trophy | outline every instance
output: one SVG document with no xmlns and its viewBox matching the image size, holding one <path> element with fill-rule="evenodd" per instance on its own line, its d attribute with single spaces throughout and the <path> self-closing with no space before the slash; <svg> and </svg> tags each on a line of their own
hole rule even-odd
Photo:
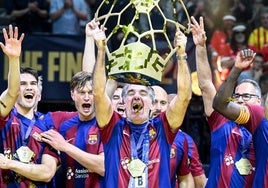
<svg viewBox="0 0 268 188">
<path fill-rule="evenodd" d="M 178 0 L 162 1 L 170 3 L 171 6 L 169 12 L 174 15 L 167 17 L 165 14 L 160 5 L 160 0 L 103 0 L 101 4 L 99 5 L 95 15 L 96 21 L 99 21 L 103 26 L 107 28 L 107 42 L 106 50 L 108 61 L 106 66 L 109 78 L 116 80 L 119 82 L 147 85 L 153 85 L 161 82 L 162 74 L 166 64 L 173 56 L 176 53 L 177 47 L 173 47 L 173 41 L 166 30 L 171 27 L 175 28 L 174 30 L 179 29 L 186 33 L 190 33 L 190 19 L 188 13 L 182 0 Z M 178 23 L 177 9 L 176 5 L 180 5 L 180 10 L 184 11 L 188 23 L 184 24 Z M 145 21 L 147 26 L 147 30 L 140 30 L 140 23 Z M 153 19 L 152 13 L 158 13 L 160 19 L 158 20 Z M 165 55 L 161 55 L 161 46 L 165 46 Z M 160 27 L 153 27 L 161 21 Z M 116 43 L 117 48 L 110 47 Z M 119 40 L 113 40 L 119 37 Z"/>
</svg>

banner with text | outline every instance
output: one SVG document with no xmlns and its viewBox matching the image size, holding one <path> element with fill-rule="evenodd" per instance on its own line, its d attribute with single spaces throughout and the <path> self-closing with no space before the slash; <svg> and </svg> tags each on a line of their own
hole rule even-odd
<svg viewBox="0 0 268 188">
<path fill-rule="evenodd" d="M 35 68 L 43 78 L 43 82 L 42 101 L 67 101 L 71 100 L 69 86 L 69 82 L 75 73 L 82 70 L 82 62 L 85 39 L 84 36 L 69 36 L 39 35 L 26 35 L 22 43 L 21 66 L 27 66 Z M 167 66 L 165 72 L 164 71 L 162 81 L 160 85 L 166 89 L 168 93 L 172 93 L 176 92 L 176 64 L 172 60 Z M 8 59 L 1 50 L 0 55 L 0 70 L 2 73 L 0 76 L 0 92 L 2 93 L 7 87 L 8 63 Z M 1 35 L 0 41 L 5 41 Z M 188 54 L 188 58 L 193 57 Z M 191 46 L 189 49 L 191 52 Z"/>
</svg>

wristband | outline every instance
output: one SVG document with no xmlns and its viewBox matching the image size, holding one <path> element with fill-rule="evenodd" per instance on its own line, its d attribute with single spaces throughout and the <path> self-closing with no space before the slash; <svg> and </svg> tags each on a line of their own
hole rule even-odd
<svg viewBox="0 0 268 188">
<path fill-rule="evenodd" d="M 185 55 L 177 55 L 177 60 L 186 60 L 187 58 L 187 54 L 183 54 Z"/>
</svg>

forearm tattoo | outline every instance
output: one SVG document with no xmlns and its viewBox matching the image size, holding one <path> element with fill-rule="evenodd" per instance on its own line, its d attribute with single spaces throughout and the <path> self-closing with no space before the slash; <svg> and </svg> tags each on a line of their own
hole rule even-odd
<svg viewBox="0 0 268 188">
<path fill-rule="evenodd" d="M 4 108 L 8 107 L 1 101 L 0 102 L 0 103 Z"/>
</svg>

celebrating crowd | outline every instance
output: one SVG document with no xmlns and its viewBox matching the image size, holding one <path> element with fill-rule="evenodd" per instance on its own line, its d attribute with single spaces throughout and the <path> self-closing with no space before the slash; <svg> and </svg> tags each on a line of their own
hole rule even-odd
<svg viewBox="0 0 268 188">
<path fill-rule="evenodd" d="M 245 44 L 238 35 L 247 28 L 243 25 L 231 25 L 232 36 L 230 42 L 222 44 L 220 30 L 211 36 L 214 43 L 209 44 L 205 28 L 206 19 L 202 15 L 197 18 L 191 16 L 190 30 L 195 48 L 196 70 L 205 113 L 211 135 L 209 172 L 206 176 L 193 138 L 181 129 L 192 94 L 192 86 L 186 47 L 189 36 L 177 29 L 174 35 L 173 45 L 176 49 L 177 76 L 176 83 L 177 93 L 170 95 L 159 85 L 144 85 L 136 83 L 122 83 L 107 77 L 106 66 L 106 28 L 94 19 L 85 25 L 85 44 L 82 70 L 74 74 L 70 82 L 70 94 L 77 110 L 73 112 L 60 111 L 44 113 L 38 112 L 37 105 L 41 99 L 42 81 L 36 70 L 30 67 L 20 67 L 21 44 L 25 36 L 19 33 L 19 27 L 10 26 L 3 29 L 4 42 L 0 42 L 2 50 L 9 60 L 9 68 L 7 89 L 0 95 L 0 188 L 56 187 L 77 188 L 85 187 L 100 188 L 104 187 L 155 188 L 173 187 L 190 188 L 233 188 L 237 187 L 256 188 L 268 188 L 268 100 L 259 82 L 262 74 L 256 80 L 251 70 L 256 69 L 257 59 L 264 48 L 256 48 L 254 37 L 255 30 L 249 37 L 250 43 Z M 214 54 L 216 66 L 220 62 L 219 82 L 215 82 L 214 70 L 211 64 L 210 53 Z M 233 15 L 226 15 L 223 20 L 229 23 L 237 20 Z M 234 40 L 240 41 L 239 45 L 232 45 Z M 268 11 L 262 14 L 264 20 L 268 15 Z M 224 65 L 228 70 L 223 74 Z M 67 2 L 64 9 L 69 6 Z M 222 55 L 227 52 L 231 54 Z"/>
</svg>

